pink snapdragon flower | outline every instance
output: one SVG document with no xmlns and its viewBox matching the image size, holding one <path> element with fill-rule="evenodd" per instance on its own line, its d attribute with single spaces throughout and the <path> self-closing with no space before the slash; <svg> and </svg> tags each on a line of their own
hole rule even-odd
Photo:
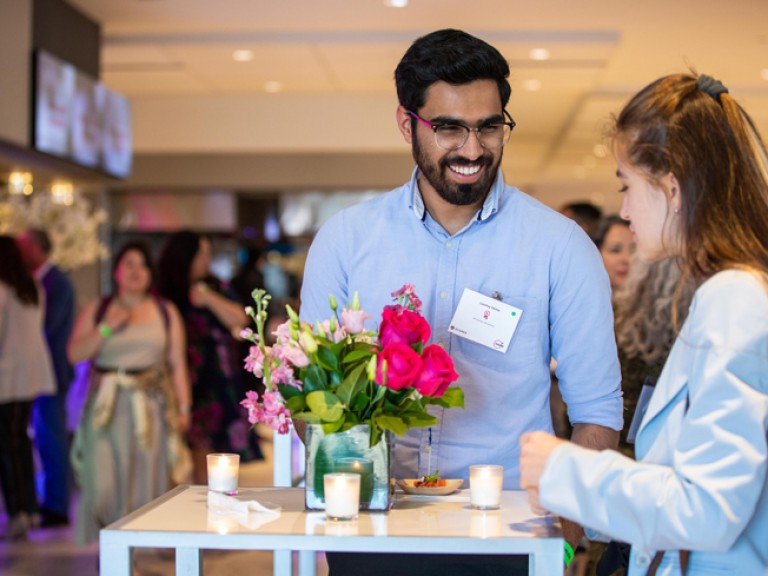
<svg viewBox="0 0 768 576">
<path fill-rule="evenodd" d="M 258 345 L 254 345 L 249 348 L 249 353 L 244 362 L 246 371 L 247 371 L 253 374 L 258 378 L 262 378 L 263 376 L 264 355 Z M 270 348 L 266 348 L 268 356 L 269 354 Z"/>
</svg>

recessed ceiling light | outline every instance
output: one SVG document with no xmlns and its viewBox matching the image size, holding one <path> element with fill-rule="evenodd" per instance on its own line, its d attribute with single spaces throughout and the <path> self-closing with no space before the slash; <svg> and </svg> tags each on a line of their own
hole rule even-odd
<svg viewBox="0 0 768 576">
<path fill-rule="evenodd" d="M 527 79 L 522 82 L 523 89 L 527 91 L 531 91 L 532 92 L 541 90 L 542 85 L 541 81 L 537 79 Z"/>
<path fill-rule="evenodd" d="M 267 81 L 264 85 L 264 90 L 269 93 L 280 93 L 283 89 L 283 83 L 279 81 Z"/>
<path fill-rule="evenodd" d="M 550 58 L 550 53 L 548 49 L 542 48 L 534 48 L 529 53 L 529 57 L 533 60 L 540 60 L 538 61 L 547 60 Z"/>
<path fill-rule="evenodd" d="M 408 0 L 383 0 L 383 4 L 388 7 L 398 8 L 402 8 L 407 6 L 408 4 Z"/>
<path fill-rule="evenodd" d="M 238 49 L 233 52 L 232 56 L 233 60 L 240 62 L 247 62 L 253 60 L 253 51 L 245 49 Z"/>
</svg>

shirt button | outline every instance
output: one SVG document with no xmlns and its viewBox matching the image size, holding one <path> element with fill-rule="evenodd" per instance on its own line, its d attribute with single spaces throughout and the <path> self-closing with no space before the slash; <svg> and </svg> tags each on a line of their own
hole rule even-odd
<svg viewBox="0 0 768 576">
<path fill-rule="evenodd" d="M 441 299 L 445 299 L 448 297 L 448 293 L 445 291 L 441 291 L 439 294 L 439 295 Z"/>
<path fill-rule="evenodd" d="M 449 241 L 446 242 L 445 246 L 448 248 L 452 248 L 453 246 L 453 242 L 449 240 Z"/>
<path fill-rule="evenodd" d="M 644 553 L 638 553 L 635 558 L 635 562 L 637 566 L 643 567 L 647 566 L 651 563 L 651 558 L 649 554 L 642 552 Z"/>
</svg>

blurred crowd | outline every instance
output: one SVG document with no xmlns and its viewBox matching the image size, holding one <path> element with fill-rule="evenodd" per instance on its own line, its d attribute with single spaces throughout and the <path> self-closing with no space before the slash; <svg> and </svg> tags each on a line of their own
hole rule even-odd
<svg viewBox="0 0 768 576">
<path fill-rule="evenodd" d="M 45 230 L 28 229 L 16 237 L 0 236 L 0 407 L 0 484 L 7 517 L 6 540 L 24 539 L 31 530 L 74 524 L 78 543 L 96 541 L 100 529 L 182 483 L 206 484 L 205 454 L 216 452 L 237 453 L 243 462 L 263 458 L 258 441 L 240 404 L 246 389 L 258 388 L 260 383 L 242 368 L 247 348 L 238 335 L 249 321 L 244 311 L 254 289 L 266 287 L 274 295 L 275 320 L 284 315 L 285 303 L 297 307 L 298 281 L 273 255 L 256 247 L 242 248 L 236 273 L 228 282 L 213 275 L 211 265 L 213 254 L 210 238 L 187 229 L 169 235 L 156 256 L 144 241 L 126 240 L 111 257 L 111 291 L 76 310 L 76 293 L 69 276 L 50 261 L 51 241 Z M 85 376 L 84 400 L 68 403 L 76 368 Z M 75 502 L 75 518 L 69 516 Z"/>
</svg>

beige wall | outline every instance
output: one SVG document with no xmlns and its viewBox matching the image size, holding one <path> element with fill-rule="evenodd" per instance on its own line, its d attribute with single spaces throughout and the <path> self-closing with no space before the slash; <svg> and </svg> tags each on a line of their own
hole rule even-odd
<svg viewBox="0 0 768 576">
<path fill-rule="evenodd" d="M 29 146 L 30 86 L 32 32 L 32 0 L 0 0 L 0 38 L 2 38 L 2 47 L 0 51 L 0 107 L 0 139 L 25 147 Z"/>
</svg>

